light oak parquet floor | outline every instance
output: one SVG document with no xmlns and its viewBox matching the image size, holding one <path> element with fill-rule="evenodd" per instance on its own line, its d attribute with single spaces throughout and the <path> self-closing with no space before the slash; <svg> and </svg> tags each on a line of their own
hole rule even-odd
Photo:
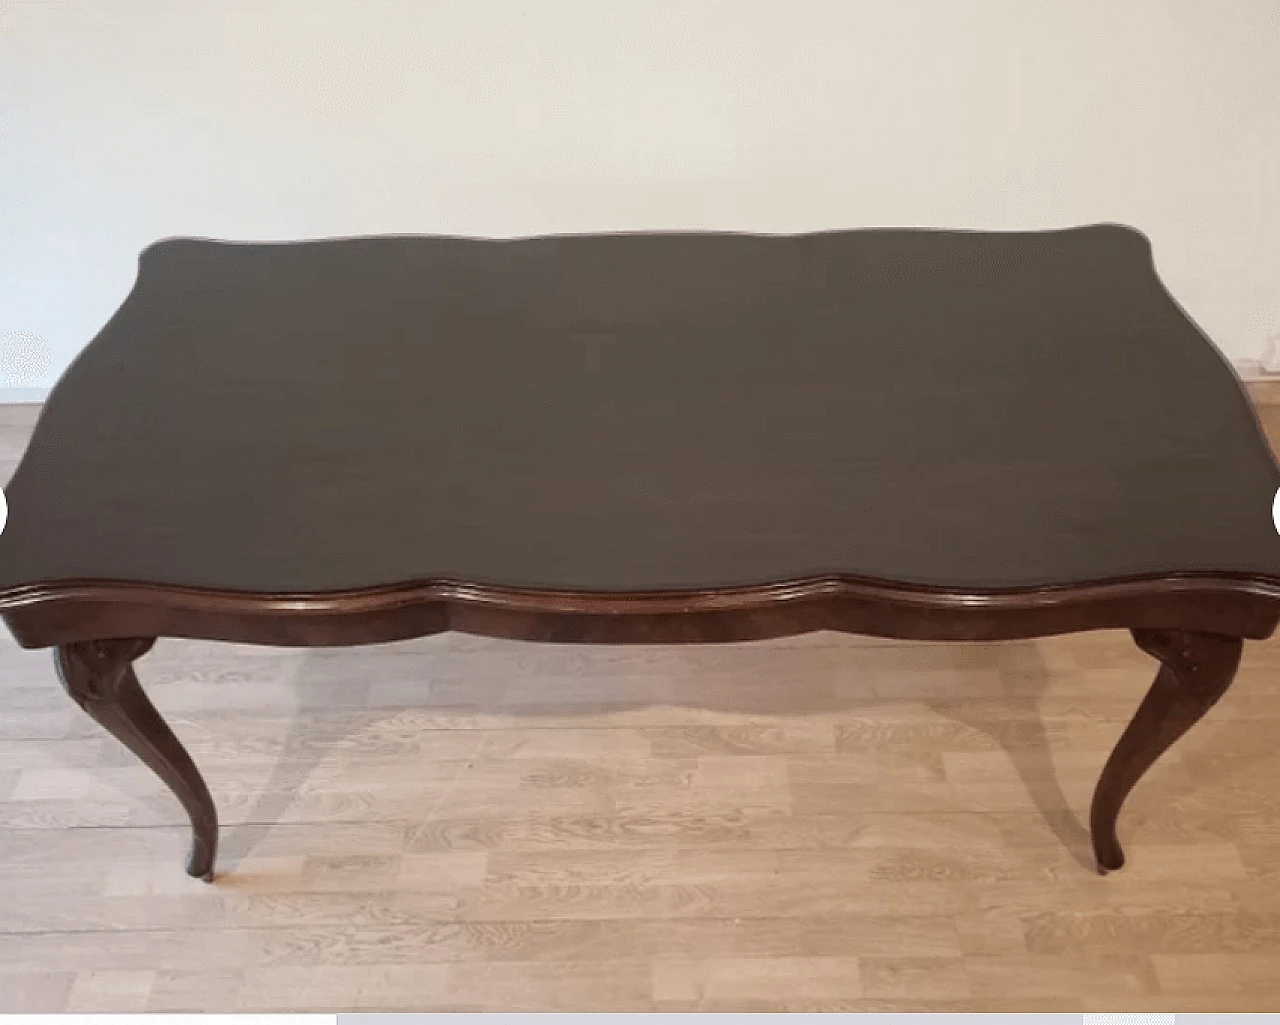
<svg viewBox="0 0 1280 1025">
<path fill-rule="evenodd" d="M 21 651 L 6 633 L 0 643 L 0 1009 L 6 1011 L 713 1010 L 1267 1011 L 1280 1003 L 1280 640 L 1249 644 L 1233 690 L 1136 790 L 1121 823 L 1130 865 L 1105 879 L 1094 874 L 1083 819 L 1101 763 L 1154 676 L 1154 665 L 1122 631 L 998 644 L 920 644 L 823 634 L 750 644 L 665 647 L 538 645 L 450 635 L 364 648 L 288 650 L 162 639 L 138 664 L 141 680 L 204 771 L 224 820 L 219 879 L 210 886 L 182 874 L 188 832 L 178 804 L 154 777 L 61 694 L 46 651 Z M 26 442 L 36 407 L 0 407 L 0 479 L 7 480 Z M 1280 395 L 1255 390 L 1272 439 L 1280 438 Z"/>
</svg>

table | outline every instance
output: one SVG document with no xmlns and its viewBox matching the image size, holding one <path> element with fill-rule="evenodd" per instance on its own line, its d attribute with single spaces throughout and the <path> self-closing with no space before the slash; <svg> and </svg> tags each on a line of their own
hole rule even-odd
<svg viewBox="0 0 1280 1025">
<path fill-rule="evenodd" d="M 144 250 L 129 296 L 54 387 L 8 490 L 10 521 L 0 540 L 0 614 L 23 647 L 54 646 L 58 674 L 70 697 L 152 768 L 187 808 L 194 832 L 187 872 L 211 880 L 217 841 L 217 811 L 197 767 L 141 689 L 132 664 L 161 636 L 292 646 L 376 643 L 446 631 L 564 642 L 728 642 L 827 629 L 896 638 L 994 640 L 1123 627 L 1161 664 L 1154 684 L 1102 770 L 1090 816 L 1099 871 L 1124 864 L 1115 826 L 1121 804 L 1141 776 L 1229 687 L 1246 638 L 1267 638 L 1280 620 L 1280 543 L 1270 513 L 1280 474 L 1234 371 L 1162 285 L 1145 235 L 1111 223 L 1033 233 L 875 228 L 780 236 L 733 233 L 647 233 L 494 239 L 394 235 L 266 244 L 169 237 Z"/>
</svg>

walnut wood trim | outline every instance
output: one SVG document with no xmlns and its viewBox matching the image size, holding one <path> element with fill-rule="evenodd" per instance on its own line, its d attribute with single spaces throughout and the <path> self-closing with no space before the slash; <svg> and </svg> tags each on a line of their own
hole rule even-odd
<svg viewBox="0 0 1280 1025">
<path fill-rule="evenodd" d="M 990 640 L 1023 638 L 1108 628 L 1173 629 L 1254 639 L 1270 637 L 1280 619 L 1280 580 L 1220 573 L 1187 573 L 1019 590 L 950 591 L 845 577 L 819 577 L 760 586 L 683 592 L 599 593 L 522 589 L 452 581 L 410 583 L 338 592 L 302 594 L 253 594 L 117 581 L 71 581 L 28 585 L 0 592 L 0 613 L 21 645 L 31 648 L 108 638 L 170 636 L 286 646 L 340 646 L 408 639 L 448 630 L 515 639 L 601 643 L 664 643 L 738 641 L 790 635 L 824 629 L 913 640 Z"/>
</svg>

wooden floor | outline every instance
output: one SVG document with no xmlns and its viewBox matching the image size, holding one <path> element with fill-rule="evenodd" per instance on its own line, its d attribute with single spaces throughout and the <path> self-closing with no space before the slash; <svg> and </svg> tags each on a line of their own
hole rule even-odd
<svg viewBox="0 0 1280 1025">
<path fill-rule="evenodd" d="M 1130 865 L 1105 879 L 1095 874 L 1082 819 L 1103 760 L 1152 679 L 1155 664 L 1119 631 L 1004 644 L 901 643 L 828 634 L 729 646 L 610 647 L 538 645 L 449 635 L 361 649 L 287 650 L 163 639 L 138 665 L 141 679 L 205 773 L 224 820 L 219 879 L 209 886 L 182 873 L 188 831 L 178 804 L 149 772 L 69 702 L 57 686 L 48 654 L 0 640 L 0 1009 L 5 1011 L 716 1010 L 1268 1011 L 1280 1006 L 1280 641 L 1249 643 L 1234 689 L 1135 791 L 1120 823 Z M 35 407 L 0 407 L 0 479 L 7 479 L 28 435 Z M 1261 406 L 1273 439 L 1280 439 L 1280 406 Z"/>
</svg>

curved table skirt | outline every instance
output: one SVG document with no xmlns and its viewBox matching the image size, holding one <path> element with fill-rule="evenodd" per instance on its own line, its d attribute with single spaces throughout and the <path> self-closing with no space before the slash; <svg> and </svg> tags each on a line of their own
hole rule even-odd
<svg viewBox="0 0 1280 1025">
<path fill-rule="evenodd" d="M 814 578 L 742 588 L 662 593 L 591 593 L 544 591 L 445 581 L 410 583 L 323 594 L 252 594 L 114 581 L 74 581 L 29 585 L 0 594 L 0 613 L 22 647 L 37 648 L 84 640 L 161 636 L 283 646 L 344 646 L 405 640 L 451 630 L 485 636 L 564 643 L 692 643 L 749 641 L 826 630 L 906 640 L 1009 640 L 1101 629 L 1179 629 L 1256 639 L 1269 638 L 1280 619 L 1280 580 L 1221 574 L 1185 574 L 1005 591 L 953 592 L 845 577 Z"/>
</svg>

